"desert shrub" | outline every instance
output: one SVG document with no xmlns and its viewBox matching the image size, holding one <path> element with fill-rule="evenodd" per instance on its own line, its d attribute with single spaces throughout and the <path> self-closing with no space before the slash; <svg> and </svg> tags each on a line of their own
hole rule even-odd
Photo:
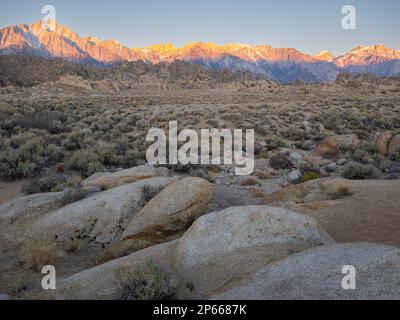
<svg viewBox="0 0 400 320">
<path fill-rule="evenodd" d="M 108 251 L 104 251 L 98 254 L 94 257 L 94 261 L 95 265 L 101 265 L 110 261 L 114 259 L 115 259 L 115 257 L 112 252 Z"/>
<path fill-rule="evenodd" d="M 358 180 L 375 179 L 379 177 L 379 173 L 377 169 L 377 168 L 372 165 L 366 165 L 354 162 L 350 162 L 343 168 L 342 175 L 344 178 L 354 180 Z"/>
<path fill-rule="evenodd" d="M 121 161 L 121 157 L 117 156 L 114 146 L 110 144 L 100 143 L 95 146 L 93 150 L 98 156 L 99 161 L 105 166 L 110 165 L 119 165 Z"/>
<path fill-rule="evenodd" d="M 304 129 L 298 128 L 291 128 L 284 132 L 284 136 L 290 140 L 303 140 L 303 141 L 308 139 L 309 137 L 307 133 Z"/>
<path fill-rule="evenodd" d="M 191 298 L 193 288 L 190 284 L 184 283 L 175 277 L 174 275 L 168 274 L 160 269 L 155 263 L 149 261 L 139 267 L 137 272 L 133 275 L 127 277 L 131 279 L 122 279 L 121 287 L 122 291 L 121 300 L 183 300 Z"/>
<path fill-rule="evenodd" d="M 389 154 L 389 159 L 396 162 L 400 162 L 400 148 L 397 149 L 393 151 Z"/>
<path fill-rule="evenodd" d="M 50 264 L 54 265 L 56 261 L 62 254 L 53 241 L 41 239 L 37 239 L 29 238 L 24 243 L 22 250 L 22 259 L 24 266 L 31 270 L 38 271 L 44 266 Z"/>
<path fill-rule="evenodd" d="M 312 180 L 319 179 L 320 177 L 320 175 L 315 172 L 314 172 L 310 171 L 312 172 L 307 172 L 302 176 L 301 181 L 302 182 L 306 182 Z"/>
<path fill-rule="evenodd" d="M 38 129 L 45 130 L 51 133 L 61 133 L 64 129 L 63 124 L 67 119 L 67 115 L 61 112 L 55 111 L 39 111 L 41 112 L 29 113 L 31 114 L 22 115 L 16 119 L 16 124 L 26 129 Z"/>
<path fill-rule="evenodd" d="M 64 206 L 81 200 L 85 198 L 85 197 L 90 193 L 81 187 L 76 187 L 74 188 L 69 188 L 65 190 L 61 200 L 62 205 Z"/>
<path fill-rule="evenodd" d="M 166 167 L 175 172 L 181 173 L 185 173 L 189 174 L 192 169 L 193 171 L 196 167 L 196 165 L 192 164 L 182 164 L 179 163 L 174 165 L 169 165 Z"/>
<path fill-rule="evenodd" d="M 339 125 L 339 118 L 335 115 L 329 115 L 331 116 L 323 117 L 323 125 L 326 129 L 331 130 L 332 130 L 336 129 Z"/>
<path fill-rule="evenodd" d="M 310 162 L 306 161 L 308 162 L 301 162 L 299 166 L 300 171 L 304 174 L 306 173 L 310 173 L 312 172 L 319 175 L 320 173 L 320 168 L 317 164 Z"/>
<path fill-rule="evenodd" d="M 293 165 L 288 155 L 284 153 L 279 153 L 273 156 L 269 159 L 271 167 L 276 170 L 283 169 L 289 169 L 293 168 Z"/>
<path fill-rule="evenodd" d="M 337 200 L 347 196 L 349 196 L 352 194 L 348 188 L 347 186 L 343 185 L 337 185 L 335 188 L 335 190 L 329 194 L 330 198 L 333 200 Z"/>
<path fill-rule="evenodd" d="M 24 133 L 26 134 L 17 135 L 3 142 L 0 151 L 0 178 L 5 179 L 14 179 L 32 176 L 38 173 L 45 163 L 45 142 L 43 138 L 33 133 Z"/>
<path fill-rule="evenodd" d="M 32 194 L 50 192 L 58 185 L 63 183 L 66 181 L 66 177 L 62 175 L 54 174 L 51 175 L 43 177 L 37 177 L 31 178 L 24 182 L 22 186 L 22 191 L 26 194 Z"/>
<path fill-rule="evenodd" d="M 159 193 L 163 190 L 163 187 L 160 186 L 156 187 L 158 186 L 145 185 L 143 188 L 143 201 L 145 205 L 147 203 L 152 199 Z"/>
<path fill-rule="evenodd" d="M 127 150 L 124 155 L 122 161 L 124 166 L 134 166 L 136 165 L 138 160 L 142 158 L 141 157 L 140 152 L 134 149 L 129 149 L 131 150 Z"/>
<path fill-rule="evenodd" d="M 360 163 L 366 164 L 369 162 L 370 158 L 369 154 L 367 151 L 360 149 L 356 150 L 355 150 L 351 157 L 352 157 L 353 160 Z"/>
<path fill-rule="evenodd" d="M 46 152 L 46 165 L 49 166 L 54 165 L 60 162 L 64 159 L 65 155 L 65 152 L 63 148 L 58 146 L 54 144 L 49 144 L 46 149 L 45 154 Z"/>
<path fill-rule="evenodd" d="M 282 140 L 278 138 L 271 138 L 266 140 L 266 143 L 269 150 L 275 150 L 275 149 L 287 147 L 287 144 Z"/>
<path fill-rule="evenodd" d="M 263 123 L 259 123 L 255 125 L 255 132 L 258 134 L 263 135 L 267 135 L 269 131 L 269 127 L 262 124 Z"/>
<path fill-rule="evenodd" d="M 379 153 L 377 145 L 375 143 L 367 142 L 362 144 L 361 149 L 367 152 L 367 153 L 372 155 L 375 154 Z"/>
<path fill-rule="evenodd" d="M 92 146 L 96 143 L 95 142 L 92 136 L 92 132 L 89 128 L 84 130 L 74 131 L 67 135 L 65 139 L 64 140 L 64 147 L 68 150 L 73 150 L 84 149 Z"/>
<path fill-rule="evenodd" d="M 76 188 L 81 187 L 82 177 L 78 175 L 71 175 L 73 176 L 69 176 L 65 183 L 63 184 L 64 188 Z"/>
<path fill-rule="evenodd" d="M 100 172 L 106 170 L 102 164 L 99 160 L 98 155 L 94 152 L 90 150 L 78 150 L 73 153 L 67 163 L 67 167 L 72 170 L 78 171 L 82 176 L 87 177 L 97 172 Z"/>
</svg>

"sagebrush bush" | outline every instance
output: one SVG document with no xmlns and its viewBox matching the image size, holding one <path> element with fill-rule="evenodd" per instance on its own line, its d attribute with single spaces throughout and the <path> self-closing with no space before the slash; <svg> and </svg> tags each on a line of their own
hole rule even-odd
<svg viewBox="0 0 400 320">
<path fill-rule="evenodd" d="M 153 261 L 149 261 L 139 267 L 137 272 L 131 276 L 122 276 L 126 279 L 121 279 L 121 288 L 122 292 L 120 300 L 186 300 L 191 298 L 193 293 L 193 286 L 187 283 L 182 282 L 176 277 L 163 271 Z M 121 275 L 116 276 L 122 278 Z"/>
<path fill-rule="evenodd" d="M 367 165 L 359 163 L 353 162 L 351 162 L 344 166 L 342 173 L 342 176 L 347 179 L 356 180 L 360 180 L 377 179 L 379 176 L 379 172 L 377 168 L 372 165 Z"/>
<path fill-rule="evenodd" d="M 389 158 L 391 160 L 396 162 L 400 162 L 400 148 L 399 148 L 395 150 L 390 153 Z"/>
<path fill-rule="evenodd" d="M 0 155 L 0 178 L 5 180 L 23 178 L 32 176 L 39 172 L 41 168 L 45 165 L 46 157 L 46 153 L 45 142 L 43 138 L 35 133 L 24 133 L 26 134 L 17 135 L 9 139 L 7 139 L 1 144 Z"/>
<path fill-rule="evenodd" d="M 275 150 L 275 149 L 287 147 L 287 144 L 282 140 L 278 138 L 271 138 L 266 140 L 266 143 L 269 150 Z"/>
<path fill-rule="evenodd" d="M 41 111 L 19 116 L 16 120 L 16 124 L 26 129 L 40 129 L 45 130 L 51 133 L 59 133 L 63 131 L 64 127 L 63 123 L 65 123 L 67 119 L 67 115 L 61 112 L 57 111 Z"/>
<path fill-rule="evenodd" d="M 293 165 L 288 155 L 284 153 L 279 153 L 273 156 L 269 159 L 271 167 L 276 170 L 283 169 L 289 169 L 293 168 Z"/>
<path fill-rule="evenodd" d="M 64 140 L 64 147 L 68 150 L 72 150 L 70 151 L 88 148 L 94 145 L 95 145 L 95 141 L 92 136 L 92 131 L 89 129 L 83 129 L 85 130 L 74 131 L 68 134 Z"/>
<path fill-rule="evenodd" d="M 78 150 L 73 153 L 67 162 L 67 167 L 72 170 L 80 172 L 82 176 L 87 177 L 97 172 L 100 172 L 106 170 L 102 164 L 99 160 L 99 156 L 94 152 L 90 150 Z"/>
<path fill-rule="evenodd" d="M 299 168 L 300 170 L 303 174 L 307 173 L 311 173 L 312 172 L 318 175 L 319 175 L 321 171 L 319 166 L 316 164 L 312 162 L 302 162 L 299 164 Z"/>
<path fill-rule="evenodd" d="M 63 183 L 68 179 L 63 175 L 55 174 L 50 174 L 52 175 L 41 177 L 37 177 L 31 178 L 24 182 L 22 186 L 22 190 L 25 194 L 29 194 L 44 193 L 53 191 L 54 188 Z"/>
</svg>

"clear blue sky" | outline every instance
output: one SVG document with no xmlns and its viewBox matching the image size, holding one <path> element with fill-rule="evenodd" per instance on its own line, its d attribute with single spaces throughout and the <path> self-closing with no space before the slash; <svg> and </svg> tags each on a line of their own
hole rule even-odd
<svg viewBox="0 0 400 320">
<path fill-rule="evenodd" d="M 111 0 L 51 0 L 45 1 L 29 0 L 1 0 L 0 27 L 23 23 L 31 23 L 40 19 L 42 5 L 50 4 L 57 8 L 57 20 L 82 36 L 92 35 L 102 39 L 115 39 L 130 47 L 141 47 L 158 43 L 171 42 L 178 46 L 195 41 L 214 42 L 220 44 L 235 42 L 251 44 L 267 44 L 277 47 L 294 47 L 306 53 L 313 54 L 323 50 L 330 50 L 336 55 L 344 53 L 357 45 L 383 44 L 396 49 L 400 49 L 400 0 L 392 0 L 238 0 Z M 341 28 L 341 7 L 348 4 L 354 5 L 357 10 L 357 31 L 346 31 Z"/>
</svg>

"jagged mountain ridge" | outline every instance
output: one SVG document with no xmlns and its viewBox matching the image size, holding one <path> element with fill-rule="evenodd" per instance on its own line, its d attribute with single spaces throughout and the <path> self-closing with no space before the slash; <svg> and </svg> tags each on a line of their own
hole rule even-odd
<svg viewBox="0 0 400 320">
<path fill-rule="evenodd" d="M 55 31 L 49 32 L 40 21 L 30 25 L 23 24 L 9 27 L 0 30 L 0 55 L 33 55 L 48 58 L 61 58 L 74 62 L 89 64 L 110 65 L 125 61 L 145 61 L 155 64 L 161 62 L 171 62 L 179 60 L 195 63 L 214 69 L 227 69 L 235 71 L 244 70 L 260 75 L 266 76 L 280 82 L 289 82 L 295 80 L 302 80 L 308 82 L 321 82 L 334 80 L 340 72 L 344 70 L 350 72 L 372 72 L 382 76 L 397 75 L 398 63 L 389 61 L 400 60 L 400 50 L 391 49 L 381 45 L 369 47 L 358 47 L 346 54 L 335 58 L 330 52 L 324 51 L 314 56 L 303 53 L 293 48 L 276 48 L 266 45 L 253 46 L 244 44 L 235 44 L 219 45 L 212 43 L 193 42 L 179 49 L 172 44 L 155 45 L 143 48 L 128 48 L 114 40 L 101 40 L 94 37 L 83 38 L 65 26 L 56 23 Z"/>
</svg>

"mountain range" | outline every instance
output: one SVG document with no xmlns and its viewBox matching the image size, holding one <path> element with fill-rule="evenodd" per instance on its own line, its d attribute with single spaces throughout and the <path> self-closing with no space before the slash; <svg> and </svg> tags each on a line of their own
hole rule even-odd
<svg viewBox="0 0 400 320">
<path fill-rule="evenodd" d="M 383 45 L 367 46 L 358 46 L 346 54 L 336 57 L 328 51 L 323 51 L 314 56 L 303 53 L 293 48 L 277 48 L 267 45 L 259 45 L 255 46 L 235 43 L 224 45 L 219 45 L 212 43 L 194 42 L 178 49 L 172 44 L 155 45 L 143 48 L 129 48 L 114 40 L 101 40 L 94 37 L 82 37 L 65 26 L 56 23 L 53 31 L 48 31 L 41 21 L 29 25 L 23 24 L 7 27 L 0 30 L 0 55 L 31 55 L 46 58 L 61 58 L 75 63 L 105 66 L 112 65 L 126 61 L 142 61 L 154 64 L 165 62 L 183 61 L 198 64 L 216 70 L 228 69 L 232 71 L 248 71 L 254 74 L 268 77 L 270 79 L 284 83 L 296 80 L 301 80 L 307 82 L 325 82 L 335 80 L 339 73 L 345 72 L 356 73 L 372 73 L 379 76 L 398 76 L 400 72 L 400 50 L 390 49 Z"/>
</svg>

